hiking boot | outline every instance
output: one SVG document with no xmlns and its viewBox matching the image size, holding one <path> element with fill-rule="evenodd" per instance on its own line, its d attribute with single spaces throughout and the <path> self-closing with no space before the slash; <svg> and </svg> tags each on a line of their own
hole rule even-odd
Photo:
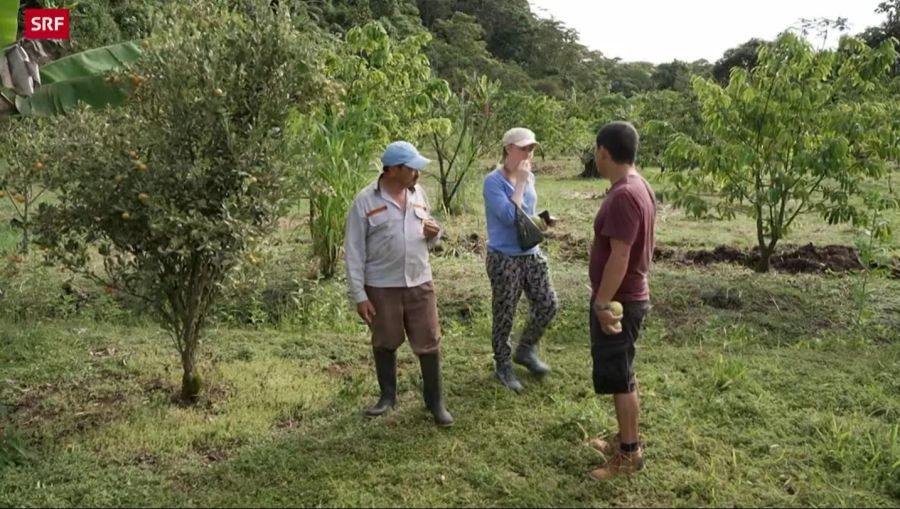
<svg viewBox="0 0 900 509">
<path fill-rule="evenodd" d="M 397 372 L 396 357 L 396 351 L 379 349 L 374 351 L 375 363 L 377 377 L 380 389 L 380 396 L 378 402 L 372 407 L 365 410 L 364 413 L 367 417 L 376 417 L 382 415 L 393 407 L 396 401 Z"/>
<path fill-rule="evenodd" d="M 512 364 L 509 360 L 505 361 L 498 362 L 496 368 L 496 375 L 503 385 L 517 393 L 523 392 L 524 388 L 517 379 L 514 372 Z"/>
<path fill-rule="evenodd" d="M 590 472 L 590 477 L 598 481 L 610 480 L 620 475 L 631 475 L 636 473 L 644 468 L 644 464 L 642 452 L 642 448 L 638 448 L 635 452 L 627 453 L 619 449 L 611 459 L 603 466 L 595 469 Z"/>
<path fill-rule="evenodd" d="M 540 360 L 537 354 L 537 345 L 530 346 L 520 344 L 516 349 L 513 359 L 514 362 L 527 368 L 533 374 L 541 376 L 545 375 L 551 371 L 550 366 Z"/>
</svg>

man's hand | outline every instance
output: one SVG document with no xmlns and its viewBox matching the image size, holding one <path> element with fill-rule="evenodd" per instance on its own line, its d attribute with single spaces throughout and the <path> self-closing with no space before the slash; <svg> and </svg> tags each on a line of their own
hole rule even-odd
<svg viewBox="0 0 900 509">
<path fill-rule="evenodd" d="M 439 225 L 432 219 L 425 219 L 423 226 L 423 230 L 425 238 L 430 241 L 434 238 L 439 234 L 441 230 Z"/>
<path fill-rule="evenodd" d="M 621 333 L 622 331 L 621 323 L 622 315 L 614 315 L 610 309 L 602 309 L 607 305 L 599 302 L 594 303 L 594 311 L 601 325 L 603 332 L 608 335 L 615 335 Z"/>
<path fill-rule="evenodd" d="M 374 318 L 376 314 L 375 309 L 372 303 L 368 300 L 366 300 L 357 304 L 357 311 L 359 315 L 367 324 L 371 326 L 373 322 Z"/>
</svg>

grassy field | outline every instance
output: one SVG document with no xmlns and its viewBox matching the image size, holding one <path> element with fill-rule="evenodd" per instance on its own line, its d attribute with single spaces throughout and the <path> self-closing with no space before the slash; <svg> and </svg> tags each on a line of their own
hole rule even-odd
<svg viewBox="0 0 900 509">
<path fill-rule="evenodd" d="M 503 389 L 493 378 L 490 346 L 489 285 L 473 234 L 485 235 L 477 186 L 472 188 L 468 214 L 441 219 L 446 231 L 444 251 L 432 258 L 444 333 L 446 404 L 458 422 L 452 429 L 436 429 L 423 407 L 417 362 L 407 346 L 401 349 L 399 406 L 384 418 L 366 421 L 359 412 L 378 396 L 366 333 L 344 296 L 344 281 L 311 281 L 304 217 L 291 217 L 271 245 L 262 279 L 248 278 L 223 302 L 204 343 L 201 373 L 209 385 L 201 403 L 189 408 L 171 402 L 181 378 L 175 349 L 150 318 L 77 278 L 67 293 L 60 288 L 71 277 L 42 265 L 35 254 L 22 264 L 3 261 L 0 273 L 0 399 L 7 407 L 0 450 L 0 506 L 898 506 L 900 498 L 900 280 L 872 277 L 861 323 L 854 302 L 863 281 L 862 274 L 758 274 L 737 265 L 688 266 L 659 262 L 653 276 L 654 307 L 639 346 L 637 368 L 642 390 L 642 425 L 648 469 L 638 476 L 600 485 L 585 474 L 603 459 L 585 445 L 588 438 L 615 430 L 611 402 L 592 393 L 586 324 L 588 289 L 586 262 L 591 222 L 607 183 L 573 179 L 574 163 L 553 160 L 538 180 L 540 203 L 562 219 L 559 236 L 545 245 L 562 310 L 545 337 L 543 353 L 555 371 L 543 381 L 520 372 L 527 391 L 519 396 Z M 719 244 L 752 247 L 752 223 L 744 217 L 723 224 L 694 221 L 663 204 L 658 229 L 659 244 L 673 248 L 713 248 Z M 846 226 L 827 227 L 807 217 L 788 243 L 854 244 L 859 234 Z M 11 249 L 16 236 L 0 229 L 0 244 Z M 8 224 L 9 209 L 2 208 L 0 224 Z"/>
</svg>

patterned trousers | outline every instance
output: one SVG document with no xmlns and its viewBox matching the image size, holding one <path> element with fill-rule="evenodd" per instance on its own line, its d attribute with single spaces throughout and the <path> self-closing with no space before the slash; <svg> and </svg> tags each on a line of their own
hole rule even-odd
<svg viewBox="0 0 900 509">
<path fill-rule="evenodd" d="M 548 261 L 545 255 L 539 251 L 535 254 L 522 256 L 509 256 L 489 250 L 486 259 L 486 267 L 492 289 L 492 312 L 493 316 L 492 343 L 495 361 L 502 362 L 509 360 L 511 356 L 511 334 L 517 305 L 524 291 L 530 305 L 530 313 L 528 321 L 520 339 L 520 345 L 536 346 L 545 330 L 558 311 L 558 299 L 550 281 Z"/>
</svg>

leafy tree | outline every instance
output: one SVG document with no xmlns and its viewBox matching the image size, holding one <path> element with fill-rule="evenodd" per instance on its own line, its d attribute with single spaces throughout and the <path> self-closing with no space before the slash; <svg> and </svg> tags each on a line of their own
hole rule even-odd
<svg viewBox="0 0 900 509">
<path fill-rule="evenodd" d="M 323 27 L 337 34 L 344 34 L 352 28 L 365 25 L 373 21 L 377 21 L 393 36 L 401 38 L 425 31 L 414 0 L 358 0 L 351 2 L 339 0 L 278 0 L 287 3 L 295 10 L 301 4 L 307 14 L 317 21 Z"/>
<path fill-rule="evenodd" d="M 900 49 L 900 0 L 888 0 L 880 3 L 874 12 L 887 15 L 885 21 L 879 26 L 868 28 L 859 35 L 866 43 L 872 47 L 876 47 L 885 41 L 894 39 L 895 48 Z M 900 75 L 900 58 L 894 63 L 892 74 L 896 76 Z"/>
<path fill-rule="evenodd" d="M 539 18 L 532 12 L 527 0 L 498 0 L 487 2 L 480 0 L 418 0 L 417 5 L 424 25 L 440 38 L 447 28 L 440 23 L 465 14 L 470 22 L 479 24 L 482 29 L 473 31 L 480 33 L 488 54 L 500 64 L 490 69 L 479 67 L 463 67 L 459 75 L 483 74 L 509 88 L 514 83 L 514 89 L 522 91 L 536 90 L 558 98 L 565 98 L 571 90 L 586 91 L 596 87 L 608 65 L 599 52 L 589 50 L 578 41 L 578 33 L 556 20 Z M 479 55 L 480 51 L 468 53 L 466 45 L 457 45 L 455 40 L 444 39 L 449 45 L 464 50 L 458 57 Z M 471 40 L 472 29 L 463 40 Z M 458 90 L 459 80 L 452 80 Z M 528 75 L 527 81 L 521 78 Z"/>
<path fill-rule="evenodd" d="M 124 107 L 101 112 L 89 109 L 49 119 L 60 135 L 48 149 L 53 160 L 56 201 L 39 207 L 37 242 L 48 248 L 49 257 L 116 290 L 128 293 L 144 300 L 168 332 L 180 355 L 183 370 L 181 396 L 186 401 L 196 400 L 202 385 L 196 360 L 208 315 L 231 271 L 243 263 L 254 263 L 253 249 L 285 210 L 290 194 L 288 161 L 281 132 L 290 109 L 306 105 L 319 94 L 313 78 L 317 38 L 290 25 L 283 13 L 272 12 L 268 0 L 210 1 L 174 4 L 162 19 L 139 70 L 148 78 Z"/>
<path fill-rule="evenodd" d="M 837 50 L 815 52 L 809 43 L 790 33 L 784 33 L 773 44 L 760 48 L 758 65 L 752 71 L 736 68 L 726 88 L 703 78 L 694 78 L 694 89 L 702 106 L 702 116 L 707 138 L 699 142 L 683 135 L 674 139 L 665 155 L 674 167 L 684 167 L 697 160 L 698 170 L 669 173 L 675 205 L 685 207 L 691 214 L 730 217 L 742 211 L 755 220 L 760 261 L 755 269 L 763 273 L 769 269 L 769 260 L 778 242 L 788 233 L 795 219 L 804 213 L 818 213 L 830 223 L 850 221 L 859 226 L 867 217 L 860 195 L 868 182 L 886 176 L 890 161 L 897 160 L 900 126 L 896 101 L 885 94 L 886 77 L 897 54 L 890 41 L 873 50 L 858 39 L 843 37 Z"/>
<path fill-rule="evenodd" d="M 610 93 L 602 90 L 583 95 L 579 101 L 576 109 L 579 118 L 586 119 L 589 123 L 591 135 L 588 144 L 584 146 L 581 152 L 581 162 L 583 166 L 583 171 L 579 176 L 583 178 L 600 178 L 599 174 L 595 164 L 595 157 L 594 136 L 603 124 L 616 120 L 623 120 L 634 121 L 634 103 L 620 93 Z"/>
<path fill-rule="evenodd" d="M 750 71 L 757 65 L 757 54 L 760 48 L 766 45 L 767 42 L 757 38 L 753 38 L 734 48 L 726 50 L 723 56 L 713 66 L 711 71 L 714 78 L 717 82 L 724 85 L 728 83 L 729 77 L 733 68 L 740 68 Z"/>
<path fill-rule="evenodd" d="M 693 92 L 677 92 L 673 90 L 660 90 L 639 95 L 632 98 L 634 109 L 634 122 L 641 135 L 641 144 L 639 158 L 643 164 L 658 165 L 665 171 L 665 164 L 661 155 L 677 133 L 682 133 L 695 140 L 699 140 L 703 137 L 699 103 Z"/>
<path fill-rule="evenodd" d="M 680 92 L 690 91 L 691 85 L 692 70 L 688 63 L 677 60 L 675 60 L 670 63 L 658 64 L 653 72 L 652 79 L 657 90 L 672 90 Z"/>
<path fill-rule="evenodd" d="M 523 93 L 508 93 L 500 95 L 497 108 L 499 130 L 503 130 L 516 126 L 523 126 L 533 130 L 541 143 L 539 150 L 542 157 L 548 155 L 567 155 L 578 154 L 583 146 L 590 142 L 592 122 L 581 117 L 576 105 L 571 101 L 564 101 L 543 95 Z"/>
<path fill-rule="evenodd" d="M 627 62 L 625 63 L 619 63 L 611 68 L 608 75 L 610 83 L 610 91 L 614 93 L 618 93 L 628 97 L 644 92 L 656 89 L 653 77 L 654 69 L 654 65 L 647 62 Z"/>
<path fill-rule="evenodd" d="M 708 78 L 713 76 L 712 75 L 713 64 L 704 59 L 700 59 L 689 64 L 690 70 L 691 75 L 695 75 Z"/>
<path fill-rule="evenodd" d="M 495 81 L 500 81 L 508 90 L 527 90 L 531 88 L 532 79 L 516 64 L 505 63 L 497 60 L 489 53 L 483 38 L 483 29 L 475 17 L 457 11 L 448 19 L 437 20 L 432 29 L 436 35 L 428 47 L 428 56 L 435 73 L 448 81 L 452 90 L 456 92 L 461 92 L 470 77 L 484 75 Z"/>
</svg>

